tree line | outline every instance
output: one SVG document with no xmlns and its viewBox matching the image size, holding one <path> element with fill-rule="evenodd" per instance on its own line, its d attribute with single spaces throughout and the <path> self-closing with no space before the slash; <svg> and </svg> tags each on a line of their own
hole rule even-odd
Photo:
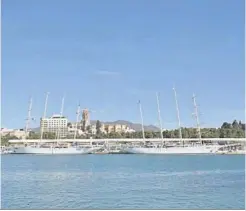
<svg viewBox="0 0 246 211">
<path fill-rule="evenodd" d="M 201 128 L 201 137 L 204 138 L 245 138 L 245 124 L 240 121 L 234 120 L 232 123 L 224 122 L 220 128 Z M 96 121 L 96 134 L 89 133 L 84 135 L 77 135 L 76 139 L 87 139 L 92 138 L 96 139 L 105 138 L 142 138 L 142 131 L 133 132 L 129 133 L 119 133 L 113 132 L 106 134 L 100 131 L 101 125 L 100 121 Z M 183 127 L 181 129 L 183 138 L 198 138 L 198 130 L 195 128 L 189 128 Z M 173 130 L 164 130 L 162 134 L 163 134 L 163 138 L 179 138 L 179 132 L 178 128 Z M 149 131 L 145 131 L 145 139 L 152 138 L 160 138 L 161 136 L 160 132 Z M 6 135 L 1 138 L 1 145 L 8 145 L 8 141 L 12 139 L 19 139 L 14 136 Z M 40 139 L 40 133 L 38 133 L 31 131 L 26 139 Z M 55 139 L 57 134 L 53 133 L 44 133 L 43 136 L 44 139 Z M 69 135 L 63 138 L 72 139 L 75 137 L 73 135 Z"/>
<path fill-rule="evenodd" d="M 245 124 L 240 121 L 234 120 L 232 123 L 224 122 L 220 128 L 201 128 L 201 137 L 204 138 L 244 138 L 245 136 Z M 114 132 L 107 134 L 105 134 L 100 131 L 100 127 L 101 123 L 97 120 L 96 127 L 97 131 L 96 135 L 93 136 L 93 138 L 143 138 L 142 131 L 140 131 L 129 133 L 118 133 Z M 188 128 L 185 127 L 181 128 L 182 138 L 197 138 L 198 136 L 198 132 L 197 128 Z M 163 138 L 180 138 L 180 134 L 179 129 L 175 129 L 173 130 L 165 130 L 162 132 Z M 145 138 L 160 138 L 161 136 L 160 132 L 149 131 L 145 131 Z"/>
</svg>

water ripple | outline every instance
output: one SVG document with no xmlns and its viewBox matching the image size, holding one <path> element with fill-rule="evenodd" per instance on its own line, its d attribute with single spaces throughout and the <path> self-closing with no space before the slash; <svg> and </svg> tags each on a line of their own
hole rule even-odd
<svg viewBox="0 0 246 211">
<path fill-rule="evenodd" d="M 111 209 L 209 209 L 243 209 L 245 196 L 244 189 L 245 184 L 244 161 L 244 157 L 235 156 L 185 156 L 180 159 L 180 156 L 139 156 L 135 155 L 129 156 L 122 155 L 108 156 L 103 155 L 89 156 L 23 156 L 2 156 L 2 206 L 6 209 Z"/>
</svg>

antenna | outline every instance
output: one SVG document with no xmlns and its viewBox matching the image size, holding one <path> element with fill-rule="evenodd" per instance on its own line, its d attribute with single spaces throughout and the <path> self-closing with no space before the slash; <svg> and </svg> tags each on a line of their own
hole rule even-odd
<svg viewBox="0 0 246 211">
<path fill-rule="evenodd" d="M 144 128 L 143 117 L 141 103 L 139 99 L 138 105 L 139 103 L 139 107 L 141 119 L 142 131 L 143 140 L 145 140 L 145 135 Z"/>
<path fill-rule="evenodd" d="M 201 144 L 201 132 L 199 120 L 198 112 L 198 108 L 196 102 L 196 97 L 194 93 L 192 99 L 193 99 L 194 111 L 195 109 L 194 115 L 196 119 L 197 129 L 198 133 L 198 137 Z"/>
<path fill-rule="evenodd" d="M 163 136 L 163 130 L 161 116 L 160 110 L 159 99 L 159 94 L 160 93 L 156 92 L 157 103 L 158 113 L 159 122 L 160 130 L 161 138 L 164 145 Z"/>
<path fill-rule="evenodd" d="M 29 127 L 30 121 L 32 117 L 31 118 L 32 104 L 32 97 L 30 97 L 29 101 L 28 116 L 26 120 L 25 135 L 25 139 L 27 136 Z"/>
<path fill-rule="evenodd" d="M 176 91 L 175 86 L 173 87 L 175 100 L 176 105 L 177 117 L 178 121 L 179 131 L 180 140 L 182 141 L 183 137 L 182 139 L 182 131 L 180 117 L 179 107 L 178 104 L 177 95 Z M 183 147 L 184 145 L 184 140 L 183 142 Z"/>
<path fill-rule="evenodd" d="M 46 118 L 47 107 L 48 101 L 48 97 L 50 93 L 48 92 L 46 92 L 45 105 L 43 117 L 41 122 L 42 122 L 44 118 Z M 42 140 L 43 136 L 43 125 L 41 124 L 41 135 L 40 140 Z"/>
<path fill-rule="evenodd" d="M 76 115 L 77 113 L 76 122 L 76 127 L 75 125 L 76 129 L 74 135 L 74 139 L 76 139 L 77 131 L 78 124 L 80 113 L 81 108 L 80 110 L 80 105 L 79 103 L 77 110 Z"/>
</svg>

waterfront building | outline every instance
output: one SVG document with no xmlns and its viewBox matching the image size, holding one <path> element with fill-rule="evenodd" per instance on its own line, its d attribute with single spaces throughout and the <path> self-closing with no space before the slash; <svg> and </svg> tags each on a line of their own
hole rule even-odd
<svg viewBox="0 0 246 211">
<path fill-rule="evenodd" d="M 123 132 L 127 133 L 131 133 L 136 132 L 135 130 L 128 127 L 127 127 L 125 131 Z"/>
<path fill-rule="evenodd" d="M 59 115 L 53 115 L 52 117 L 46 118 L 41 118 L 40 123 L 40 128 L 43 133 L 47 132 L 59 134 L 59 137 L 66 137 L 68 133 L 68 119 L 66 117 Z"/>
<path fill-rule="evenodd" d="M 69 127 L 67 128 L 74 129 L 75 129 L 77 125 L 77 129 L 78 129 L 82 130 L 83 124 L 82 122 L 77 122 L 79 123 L 73 122 L 69 122 L 67 126 Z"/>
<path fill-rule="evenodd" d="M 68 136 L 74 136 L 74 135 L 76 132 L 77 130 L 77 135 L 80 136 L 85 134 L 84 130 L 83 132 L 82 129 L 78 128 L 76 131 L 76 127 L 68 127 Z"/>
<path fill-rule="evenodd" d="M 104 127 L 104 131 L 105 129 L 106 133 L 111 133 L 113 132 L 120 133 L 124 132 L 122 133 L 128 133 L 135 132 L 135 130 L 131 129 L 129 126 L 120 124 L 105 124 Z"/>
<path fill-rule="evenodd" d="M 104 126 L 106 133 L 109 133 L 114 132 L 114 125 L 109 124 L 105 124 Z"/>
<path fill-rule="evenodd" d="M 102 133 L 106 133 L 105 129 L 105 125 L 103 124 L 101 124 L 101 126 L 100 130 Z"/>
<path fill-rule="evenodd" d="M 115 126 L 114 124 L 114 132 L 119 133 L 124 132 L 122 130 L 122 126 L 120 124 L 116 124 Z"/>
<path fill-rule="evenodd" d="M 90 127 L 91 133 L 95 135 L 97 132 L 96 124 L 94 124 L 90 125 Z M 102 133 L 106 133 L 105 129 L 105 125 L 103 124 L 101 124 L 100 131 Z"/>
<path fill-rule="evenodd" d="M 91 125 L 90 128 L 91 128 L 91 132 L 92 134 L 96 134 L 97 130 L 96 129 L 96 125 Z"/>
<path fill-rule="evenodd" d="M 1 128 L 0 135 L 1 133 L 1 137 L 8 135 L 10 136 L 14 136 L 18 138 L 19 139 L 24 139 L 26 135 L 25 130 L 23 129 L 15 129 Z"/>
</svg>

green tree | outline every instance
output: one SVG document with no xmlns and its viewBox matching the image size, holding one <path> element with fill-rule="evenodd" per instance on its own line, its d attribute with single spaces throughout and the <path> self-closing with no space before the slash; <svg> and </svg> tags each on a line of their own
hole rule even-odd
<svg viewBox="0 0 246 211">
<path fill-rule="evenodd" d="M 232 124 L 232 126 L 234 129 L 238 129 L 239 127 L 239 122 L 238 124 L 237 120 L 234 120 Z"/>
<path fill-rule="evenodd" d="M 98 119 L 96 122 L 96 134 L 99 135 L 101 134 L 101 128 L 102 126 L 100 121 Z"/>
<path fill-rule="evenodd" d="M 153 134 L 152 131 L 146 131 L 145 138 L 153 138 Z"/>
<path fill-rule="evenodd" d="M 227 122 L 224 122 L 221 127 L 221 128 L 225 129 L 229 129 L 233 126 L 229 123 Z"/>
<path fill-rule="evenodd" d="M 163 138 L 171 138 L 171 135 L 169 131 L 168 130 L 164 130 L 163 133 Z"/>
<path fill-rule="evenodd" d="M 182 137 L 185 138 L 189 138 L 189 133 L 188 128 L 182 128 Z"/>
<path fill-rule="evenodd" d="M 221 127 L 220 132 L 219 138 L 226 138 L 226 129 L 222 128 Z"/>
<path fill-rule="evenodd" d="M 39 139 L 40 137 L 40 133 L 37 133 L 33 131 L 30 131 L 28 136 L 27 139 Z"/>
<path fill-rule="evenodd" d="M 86 132 L 85 131 L 87 130 L 88 131 L 86 127 L 86 123 L 85 120 L 83 120 L 81 121 L 82 125 L 82 129 L 81 127 L 82 131 Z M 88 127 L 88 126 L 87 125 L 87 127 Z"/>
<path fill-rule="evenodd" d="M 6 135 L 1 137 L 1 146 L 8 146 L 9 144 L 9 142 L 7 141 L 17 139 L 19 139 L 15 136 L 13 136 L 9 134 Z"/>
<path fill-rule="evenodd" d="M 118 134 L 119 133 L 111 132 L 108 134 L 108 138 L 115 139 L 113 138 L 117 138 Z"/>
<path fill-rule="evenodd" d="M 56 137 L 56 133 L 52 132 L 44 132 L 43 135 L 44 138 L 47 139 L 55 139 Z"/>
<path fill-rule="evenodd" d="M 235 136 L 235 138 L 244 138 L 245 136 L 245 132 L 242 130 L 237 130 Z"/>
<path fill-rule="evenodd" d="M 89 124 L 86 128 L 86 131 L 89 133 L 87 134 L 92 134 L 92 129 L 90 125 Z"/>
<path fill-rule="evenodd" d="M 241 138 L 245 137 L 245 124 L 240 121 L 238 123 L 235 119 L 232 124 L 227 122 L 224 122 L 221 127 L 222 128 L 201 128 L 201 134 L 202 138 Z M 114 133 L 105 134 L 100 131 L 101 125 L 100 121 L 96 121 L 96 135 L 92 134 L 91 127 L 89 126 L 88 125 L 86 129 L 89 133 L 85 135 L 81 136 L 77 136 L 77 138 L 89 138 L 91 137 L 100 139 L 101 138 L 143 138 L 142 135 L 142 131 L 138 131 L 131 133 L 123 133 L 125 132 L 118 133 L 112 132 Z M 198 138 L 198 133 L 197 128 L 182 128 L 182 137 L 185 138 Z M 166 138 L 179 138 L 179 132 L 178 128 L 173 130 L 164 130 L 163 133 L 163 137 Z M 158 131 L 155 132 L 151 131 L 145 131 L 145 137 L 146 139 L 155 138 L 160 138 L 160 132 Z M 29 138 L 36 139 L 40 138 L 40 134 L 32 132 L 30 132 L 30 134 Z M 44 133 L 44 138 L 54 139 L 55 138 L 55 134 L 49 133 Z M 3 138 L 2 142 L 4 142 L 6 139 Z M 73 139 L 73 136 L 69 137 Z"/>
</svg>

